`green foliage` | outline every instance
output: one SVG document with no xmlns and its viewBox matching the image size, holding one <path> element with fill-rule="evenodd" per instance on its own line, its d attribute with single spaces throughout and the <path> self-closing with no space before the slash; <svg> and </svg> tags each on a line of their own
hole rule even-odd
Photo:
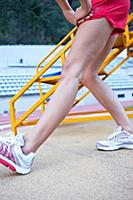
<svg viewBox="0 0 133 200">
<path fill-rule="evenodd" d="M 130 0 L 131 5 L 130 8 L 130 12 L 133 12 L 133 0 Z"/>
<path fill-rule="evenodd" d="M 55 0 L 0 0 L 0 44 L 54 44 L 61 40 L 61 38 L 65 36 L 72 27 L 65 19 L 59 7 L 56 5 Z M 79 1 L 75 0 L 69 0 L 73 3 L 72 4 L 73 7 L 77 7 L 79 5 Z M 131 0 L 132 4 L 130 5 L 133 5 L 133 0 Z"/>
<path fill-rule="evenodd" d="M 52 44 L 57 43 L 60 39 L 66 35 L 66 34 L 72 27 L 64 18 L 62 13 L 60 9 L 53 0 L 0 0 L 0 44 Z"/>
</svg>

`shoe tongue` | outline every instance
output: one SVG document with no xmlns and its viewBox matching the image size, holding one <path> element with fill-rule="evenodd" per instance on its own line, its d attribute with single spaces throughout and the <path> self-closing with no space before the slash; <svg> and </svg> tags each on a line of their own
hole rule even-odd
<svg viewBox="0 0 133 200">
<path fill-rule="evenodd" d="M 17 135 L 15 139 L 15 143 L 22 147 L 24 146 L 24 136 L 20 134 L 21 135 Z"/>
<path fill-rule="evenodd" d="M 112 133 L 108 138 L 108 140 L 114 140 L 112 139 L 116 138 L 117 135 L 121 133 L 122 133 L 123 128 L 120 126 L 119 126 L 113 131 L 113 135 Z"/>
<path fill-rule="evenodd" d="M 115 130 L 115 132 L 120 132 L 124 129 L 120 126 L 118 126 Z"/>
</svg>

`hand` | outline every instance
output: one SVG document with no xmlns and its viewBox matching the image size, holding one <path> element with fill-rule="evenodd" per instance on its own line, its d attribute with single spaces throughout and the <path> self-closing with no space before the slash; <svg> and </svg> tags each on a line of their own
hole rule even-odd
<svg viewBox="0 0 133 200">
<path fill-rule="evenodd" d="M 77 8 L 75 12 L 75 16 L 77 23 L 81 23 L 79 22 L 86 18 L 90 18 L 91 15 L 92 17 L 91 8 L 87 8 L 87 9 L 80 7 L 78 8 Z"/>
<path fill-rule="evenodd" d="M 69 22 L 74 25 L 76 25 L 76 21 L 77 21 L 75 16 L 75 12 L 72 10 L 64 10 L 63 13 L 68 22 Z"/>
</svg>

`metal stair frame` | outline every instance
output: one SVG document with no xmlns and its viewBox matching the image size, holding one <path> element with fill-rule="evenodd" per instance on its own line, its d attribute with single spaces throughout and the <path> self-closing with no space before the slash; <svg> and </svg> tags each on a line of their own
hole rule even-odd
<svg viewBox="0 0 133 200">
<path fill-rule="evenodd" d="M 16 135 L 17 133 L 17 128 L 21 126 L 33 125 L 37 123 L 38 119 L 30 121 L 26 121 L 26 120 L 30 115 L 32 113 L 40 106 L 43 113 L 45 111 L 45 107 L 47 98 L 51 96 L 57 87 L 58 87 L 59 83 L 60 76 L 42 78 L 42 74 L 43 76 L 51 66 L 59 59 L 61 60 L 62 65 L 64 64 L 65 60 L 65 55 L 66 53 L 70 48 L 72 44 L 77 27 L 75 27 L 55 48 L 44 58 L 38 64 L 36 68 L 36 73 L 34 77 L 13 97 L 10 101 L 10 114 L 11 120 L 12 130 Z M 109 55 L 105 60 L 98 72 L 99 75 L 104 75 L 103 80 L 104 80 L 113 73 L 125 62 L 131 57 L 133 57 L 133 53 L 131 50 L 130 52 L 130 47 L 133 47 L 133 33 L 129 32 L 129 28 L 128 26 L 129 22 L 133 21 L 133 12 L 129 17 L 127 23 L 125 32 L 121 37 L 120 42 L 117 41 L 112 51 Z M 18 119 L 16 119 L 16 117 L 15 102 L 23 95 L 25 91 L 29 89 L 34 82 L 38 82 L 38 86 L 40 93 L 40 99 L 35 103 Z M 72 113 L 65 118 L 63 122 L 64 123 L 88 121 L 92 120 L 96 120 L 111 119 L 111 115 L 99 116 L 91 116 L 91 114 L 102 113 L 102 114 L 108 111 L 104 111 L 102 112 L 96 112 L 90 113 L 92 112 L 82 113 L 83 112 L 77 113 Z M 127 57 L 125 58 L 119 63 L 110 71 L 106 73 L 106 66 L 111 62 L 125 49 L 127 49 L 128 50 Z M 48 81 L 50 82 L 48 83 L 53 85 L 52 87 L 47 93 L 43 95 L 41 85 Z M 41 67 L 52 54 L 62 45 L 66 42 L 67 41 L 68 41 L 60 51 L 42 68 Z M 81 96 L 81 97 L 75 100 L 74 105 L 75 106 L 90 93 L 89 91 L 85 93 Z M 79 90 L 83 87 L 80 83 Z M 133 114 L 130 114 L 129 117 L 133 117 Z M 129 111 L 133 110 L 133 109 L 126 109 Z M 77 116 L 78 117 L 74 117 L 72 116 Z M 54 83 L 51 81 L 55 81 Z"/>
</svg>

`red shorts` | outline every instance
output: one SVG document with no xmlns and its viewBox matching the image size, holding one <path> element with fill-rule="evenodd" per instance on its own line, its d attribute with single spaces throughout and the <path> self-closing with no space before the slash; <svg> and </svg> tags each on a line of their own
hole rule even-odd
<svg viewBox="0 0 133 200">
<path fill-rule="evenodd" d="M 89 19 L 85 19 L 85 21 L 90 20 L 92 20 L 104 17 L 106 18 L 110 25 L 114 27 L 112 34 L 119 34 L 125 31 L 125 27 L 127 19 L 130 6 L 130 0 L 91 0 L 92 6 L 93 17 L 92 15 Z"/>
</svg>

